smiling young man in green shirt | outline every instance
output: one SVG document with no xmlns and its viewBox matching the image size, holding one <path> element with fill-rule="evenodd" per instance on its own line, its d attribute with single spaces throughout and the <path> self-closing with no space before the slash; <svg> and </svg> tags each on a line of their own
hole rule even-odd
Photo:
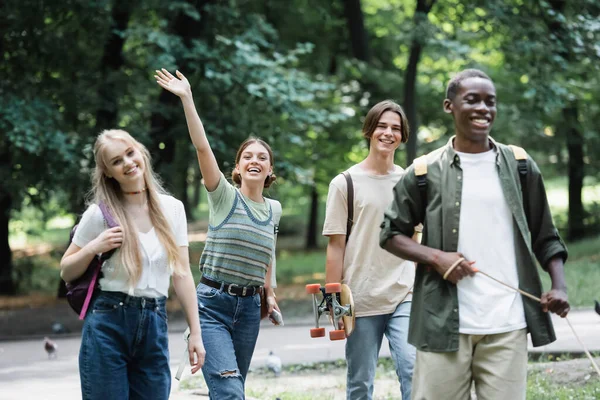
<svg viewBox="0 0 600 400">
<path fill-rule="evenodd" d="M 445 146 L 425 156 L 426 181 L 419 186 L 414 163 L 394 187 L 394 201 L 385 215 L 380 238 L 381 246 L 395 255 L 418 263 L 411 313 L 409 340 L 418 350 L 413 380 L 413 399 L 469 399 L 471 382 L 475 381 L 478 399 L 525 399 L 527 360 L 527 332 L 536 347 L 556 340 L 548 310 L 565 317 L 569 311 L 563 267 L 567 257 L 567 250 L 552 221 L 541 174 L 535 162 L 527 156 L 523 197 L 515 152 L 510 147 L 496 142 L 488 136 L 497 114 L 494 82 L 484 73 L 473 69 L 460 72 L 449 83 L 443 110 L 454 117 L 455 136 Z M 476 268 L 512 286 L 542 298 L 542 305 L 475 272 Z M 552 289 L 544 294 L 536 266 L 536 259 L 552 278 Z M 411 240 L 413 228 L 420 223 L 424 225 L 422 245 Z"/>
</svg>

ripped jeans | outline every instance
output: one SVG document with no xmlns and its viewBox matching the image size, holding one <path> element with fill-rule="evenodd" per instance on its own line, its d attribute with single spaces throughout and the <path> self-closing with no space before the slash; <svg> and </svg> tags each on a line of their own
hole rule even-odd
<svg viewBox="0 0 600 400">
<path fill-rule="evenodd" d="M 260 323 L 260 295 L 241 297 L 229 294 L 221 289 L 216 289 L 201 283 L 197 287 L 197 294 L 203 343 L 206 351 L 206 358 L 202 371 L 209 390 L 210 399 L 224 400 L 229 399 L 239 400 L 244 398 L 245 381 L 258 336 Z"/>
</svg>

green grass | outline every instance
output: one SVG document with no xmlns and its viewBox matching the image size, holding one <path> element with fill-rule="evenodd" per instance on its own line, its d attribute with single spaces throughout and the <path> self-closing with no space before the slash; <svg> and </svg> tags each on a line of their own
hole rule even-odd
<svg viewBox="0 0 600 400">
<path fill-rule="evenodd" d="M 600 286 L 600 236 L 598 237 L 584 240 L 568 246 L 569 252 L 569 258 L 565 266 L 565 275 L 568 290 L 569 300 L 572 307 L 592 307 L 594 299 L 598 299 L 600 297 L 598 289 Z M 547 290 L 551 287 L 550 275 L 541 270 L 540 274 L 542 279 L 544 289 Z"/>
<path fill-rule="evenodd" d="M 310 283 L 314 281 L 325 281 L 325 263 L 326 253 L 322 250 L 310 252 L 294 252 L 283 250 L 277 255 L 277 275 L 278 283 L 285 284 L 297 283 L 299 284 Z"/>
<path fill-rule="evenodd" d="M 537 371 L 528 373 L 527 393 L 526 398 L 529 400 L 571 400 L 575 399 L 580 400 L 595 400 L 600 398 L 600 380 L 594 375 L 591 376 L 589 382 L 583 383 L 555 384 L 542 373 Z"/>
<path fill-rule="evenodd" d="M 264 368 L 252 369 L 249 375 L 246 394 L 251 397 L 260 399 L 277 397 L 283 400 L 305 400 L 317 398 L 322 399 L 339 399 L 344 397 L 345 391 L 345 374 L 346 364 L 345 360 L 300 364 L 284 366 L 282 377 L 278 379 L 274 379 L 271 372 Z M 586 365 L 573 366 L 573 364 L 557 362 L 549 363 L 545 360 L 544 363 L 530 362 L 528 368 L 526 395 L 528 400 L 594 400 L 600 398 L 600 380 L 590 369 L 589 373 L 585 372 Z M 377 398 L 397 398 L 397 385 L 393 361 L 388 357 L 379 358 L 375 380 L 375 387 L 380 389 Z M 203 379 L 197 376 L 190 376 L 182 381 L 181 387 L 186 390 L 206 388 Z M 289 387 L 295 381 L 287 380 L 291 375 L 302 381 L 306 387 L 302 390 L 297 387 Z M 573 373 L 572 368 L 579 369 L 584 368 L 583 373 Z M 386 387 L 386 382 L 391 384 Z"/>
</svg>

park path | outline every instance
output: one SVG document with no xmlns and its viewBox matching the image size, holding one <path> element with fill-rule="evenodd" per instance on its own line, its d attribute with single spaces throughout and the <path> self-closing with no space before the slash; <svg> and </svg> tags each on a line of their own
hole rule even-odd
<svg viewBox="0 0 600 400">
<path fill-rule="evenodd" d="M 0 400 L 31 399 L 56 399 L 67 400 L 80 398 L 77 356 L 81 339 L 77 334 L 66 337 L 55 338 L 59 347 L 57 359 L 49 360 L 43 349 L 42 340 L 0 341 Z M 287 321 L 286 326 L 281 327 L 269 326 L 266 322 L 261 330 L 251 368 L 263 367 L 270 350 L 274 351 L 282 360 L 283 364 L 297 364 L 344 359 L 344 341 L 332 342 L 325 338 L 313 339 L 309 337 L 310 322 L 305 318 Z M 570 320 L 580 337 L 591 351 L 600 351 L 600 316 L 590 310 L 575 310 L 570 313 Z M 555 343 L 539 348 L 530 348 L 531 352 L 565 353 L 582 351 L 565 321 L 553 316 L 558 339 Z M 173 320 L 170 324 L 170 348 L 172 373 L 176 371 L 185 346 L 182 336 L 184 324 Z M 178 388 L 178 382 L 174 380 L 172 399 L 186 399 L 196 398 Z M 380 356 L 389 356 L 389 348 L 384 340 Z M 189 369 L 185 374 L 189 376 Z"/>
</svg>

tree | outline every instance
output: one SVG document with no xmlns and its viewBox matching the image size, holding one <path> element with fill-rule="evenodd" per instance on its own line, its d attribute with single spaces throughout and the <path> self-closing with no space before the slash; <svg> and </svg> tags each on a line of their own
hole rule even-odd
<svg viewBox="0 0 600 400">
<path fill-rule="evenodd" d="M 417 0 L 416 8 L 413 19 L 414 29 L 411 44 L 408 64 L 405 72 L 404 93 L 404 98 L 403 103 L 409 124 L 412 133 L 409 137 L 406 148 L 407 152 L 407 165 L 411 164 L 416 157 L 417 153 L 417 134 L 418 130 L 417 109 L 417 92 L 416 90 L 418 65 L 428 32 L 427 25 L 427 16 L 437 0 Z"/>
</svg>

